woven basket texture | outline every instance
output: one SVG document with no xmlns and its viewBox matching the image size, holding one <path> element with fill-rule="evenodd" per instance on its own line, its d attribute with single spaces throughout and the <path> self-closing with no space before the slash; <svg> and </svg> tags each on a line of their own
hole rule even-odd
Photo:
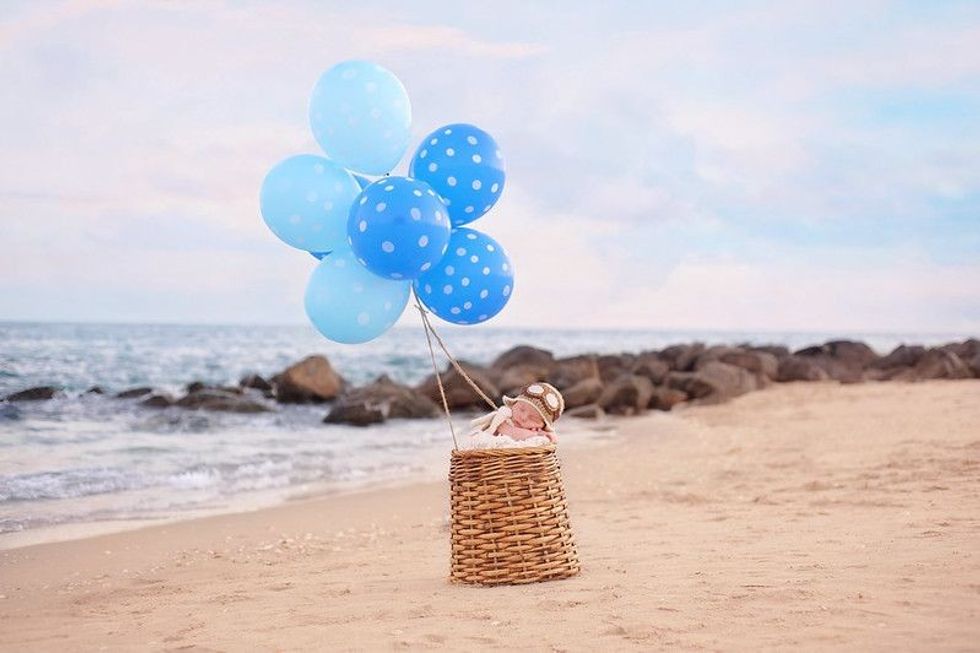
<svg viewBox="0 0 980 653">
<path fill-rule="evenodd" d="M 579 573 L 580 565 L 570 526 L 559 461 L 554 444 L 541 447 L 525 447 L 502 449 L 452 450 L 449 475 L 451 507 L 451 581 L 487 585 L 528 583 L 565 578 Z"/>
</svg>

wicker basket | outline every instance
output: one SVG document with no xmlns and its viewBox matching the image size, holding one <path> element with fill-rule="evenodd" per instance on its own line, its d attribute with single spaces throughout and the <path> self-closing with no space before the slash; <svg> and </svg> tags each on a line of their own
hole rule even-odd
<svg viewBox="0 0 980 653">
<path fill-rule="evenodd" d="M 488 585 L 527 583 L 564 578 L 578 574 L 580 567 L 570 527 L 559 462 L 553 446 L 498 449 L 453 450 L 449 475 L 451 500 L 451 581 Z"/>
</svg>

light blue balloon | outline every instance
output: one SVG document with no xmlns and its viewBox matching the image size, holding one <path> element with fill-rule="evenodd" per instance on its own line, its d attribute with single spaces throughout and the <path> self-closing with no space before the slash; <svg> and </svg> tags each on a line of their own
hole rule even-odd
<svg viewBox="0 0 980 653">
<path fill-rule="evenodd" d="M 309 110 L 310 123 L 314 136 L 325 153 L 332 159 L 350 170 L 364 174 L 381 175 L 393 169 L 404 155 L 410 139 L 411 108 L 406 89 L 394 74 L 379 65 L 364 61 L 346 61 L 333 66 L 320 77 L 314 88 Z"/>
<path fill-rule="evenodd" d="M 361 190 L 362 190 L 372 183 L 374 183 L 368 178 L 360 175 L 354 174 L 353 175 L 354 178 Z"/>
<path fill-rule="evenodd" d="M 447 253 L 434 268 L 416 279 L 413 284 L 416 297 L 438 317 L 448 322 L 461 325 L 471 325 L 487 321 L 502 310 L 512 294 L 514 283 L 514 271 L 510 260 L 503 248 L 491 237 L 474 229 L 465 227 L 453 229 Z"/>
<path fill-rule="evenodd" d="M 346 227 L 350 207 L 360 190 L 357 183 L 350 173 L 334 162 L 321 156 L 311 155 L 297 155 L 285 159 L 272 168 L 263 181 L 260 193 L 260 206 L 263 219 L 276 236 L 292 247 L 312 252 L 327 252 L 346 245 L 347 238 Z"/>
<path fill-rule="evenodd" d="M 490 210 L 500 197 L 505 181 L 504 162 L 496 142 L 487 132 L 468 124 L 451 124 L 440 128 L 428 135 L 417 149 L 411 161 L 409 176 L 427 182 L 444 199 L 448 207 L 453 226 L 459 226 L 476 220 Z"/>
<path fill-rule="evenodd" d="M 386 280 L 372 274 L 356 261 L 352 253 L 345 248 L 323 258 L 315 268 L 308 282 L 305 297 L 305 307 L 308 317 L 319 332 L 329 340 L 346 344 L 364 343 L 380 336 L 394 324 L 402 313 L 408 301 L 410 293 L 410 282 Z"/>
<path fill-rule="evenodd" d="M 351 208 L 348 224 L 348 242 L 358 261 L 374 274 L 391 279 L 413 279 L 433 267 L 444 255 L 450 239 L 450 224 L 446 208 L 436 193 L 424 182 L 403 177 L 384 177 L 363 190 Z"/>
</svg>

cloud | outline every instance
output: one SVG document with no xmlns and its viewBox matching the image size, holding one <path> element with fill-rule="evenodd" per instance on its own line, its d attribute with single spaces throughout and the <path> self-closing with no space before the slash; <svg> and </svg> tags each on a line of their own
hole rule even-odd
<svg viewBox="0 0 980 653">
<path fill-rule="evenodd" d="M 309 90 L 322 69 L 344 58 L 372 58 L 396 71 L 413 95 L 414 141 L 440 124 L 460 120 L 482 125 L 496 136 L 507 158 L 508 180 L 502 202 L 475 226 L 501 239 L 519 271 L 513 299 L 493 325 L 653 326 L 723 324 L 732 328 L 817 323 L 833 328 L 939 324 L 980 327 L 976 295 L 963 277 L 975 226 L 980 170 L 976 121 L 980 12 L 967 6 L 899 6 L 881 3 L 787 3 L 731 7 L 630 5 L 555 11 L 518 2 L 484 13 L 436 2 L 396 9 L 369 2 L 342 8 L 302 2 L 270 5 L 77 2 L 22 6 L 0 22 L 0 83 L 15 101 L 0 104 L 0 122 L 8 127 L 0 151 L 0 220 L 9 249 L 0 267 L 0 300 L 11 317 L 60 316 L 68 305 L 88 319 L 301 320 L 307 257 L 276 242 L 258 216 L 257 193 L 263 175 L 275 162 L 293 153 L 318 151 L 305 123 Z M 811 302 L 786 313 L 795 291 Z M 67 300 L 84 292 L 93 299 L 81 307 Z M 937 298 L 947 286 L 968 289 Z"/>
</svg>

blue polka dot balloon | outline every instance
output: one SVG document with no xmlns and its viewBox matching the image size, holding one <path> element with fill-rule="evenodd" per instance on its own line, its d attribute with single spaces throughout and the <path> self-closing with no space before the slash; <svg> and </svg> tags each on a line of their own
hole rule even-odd
<svg viewBox="0 0 980 653">
<path fill-rule="evenodd" d="M 323 336 L 333 341 L 348 344 L 362 343 L 372 340 L 387 331 L 397 320 L 404 310 L 410 296 L 410 282 L 381 279 L 357 263 L 352 252 L 345 248 L 324 257 L 316 267 L 309 280 L 305 295 L 305 308 L 310 321 Z"/>
<path fill-rule="evenodd" d="M 260 208 L 263 219 L 272 232 L 288 245 L 307 251 L 321 253 L 345 246 L 348 210 L 359 192 L 358 184 L 350 173 L 331 160 L 316 155 L 296 155 L 282 161 L 272 168 L 263 181 L 260 193 Z"/>
<path fill-rule="evenodd" d="M 418 277 L 413 285 L 416 296 L 438 317 L 448 322 L 461 325 L 477 324 L 490 319 L 504 307 L 512 293 L 514 282 L 514 271 L 510 260 L 503 248 L 491 237 L 477 230 L 466 227 L 453 229 L 447 253 L 433 269 Z"/>
<path fill-rule="evenodd" d="M 474 221 L 492 208 L 500 196 L 505 182 L 504 162 L 496 142 L 490 134 L 472 125 L 466 124 L 451 124 L 440 128 L 428 135 L 415 152 L 410 165 L 410 176 L 428 183 L 446 201 L 453 226 L 459 226 Z"/>
<path fill-rule="evenodd" d="M 387 174 L 400 161 L 408 146 L 410 138 L 411 110 L 409 99 L 404 86 L 392 72 L 376 64 L 365 61 L 344 61 L 327 70 L 315 85 L 309 108 L 309 118 L 314 137 L 329 157 L 350 170 L 369 175 Z"/>
<path fill-rule="evenodd" d="M 434 266 L 445 254 L 450 238 L 451 229 L 446 206 L 429 185 L 421 181 L 403 177 L 386 177 L 371 184 L 362 191 L 351 207 L 347 225 L 348 241 L 359 262 L 374 274 L 389 279 L 414 279 Z"/>
</svg>

